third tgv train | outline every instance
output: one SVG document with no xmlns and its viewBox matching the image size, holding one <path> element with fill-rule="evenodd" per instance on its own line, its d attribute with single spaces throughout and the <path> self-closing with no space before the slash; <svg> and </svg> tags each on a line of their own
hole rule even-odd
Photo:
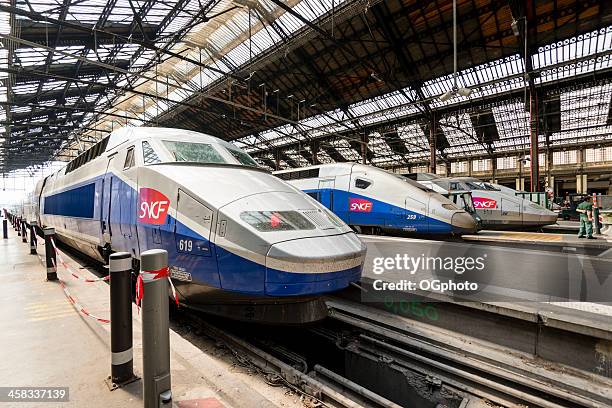
<svg viewBox="0 0 612 408">
<path fill-rule="evenodd" d="M 482 227 L 486 229 L 520 229 L 535 228 L 556 223 L 557 219 L 557 214 L 531 201 L 515 195 L 515 190 L 483 181 L 472 177 L 452 177 L 448 178 L 426 173 L 416 173 L 405 176 L 416 180 L 423 185 L 441 193 L 450 192 L 458 190 L 466 190 L 471 192 L 474 206 L 477 214 L 481 218 Z"/>
<path fill-rule="evenodd" d="M 466 211 L 457 207 L 452 201 L 414 181 L 375 167 L 354 163 L 334 163 L 289 170 L 277 171 L 275 175 L 305 192 L 331 210 L 343 221 L 359 232 L 372 233 L 387 231 L 392 233 L 401 232 L 420 235 L 437 234 L 462 234 L 475 232 L 477 228 L 476 220 Z"/>
<path fill-rule="evenodd" d="M 342 289 L 360 280 L 365 254 L 365 246 L 348 226 L 324 206 L 258 166 L 248 154 L 232 145 L 213 137 L 186 130 L 144 127 L 119 129 L 58 171 L 40 181 L 31 197 L 34 218 L 43 227 L 53 227 L 62 242 L 104 262 L 112 251 L 128 251 L 137 262 L 144 250 L 159 248 L 168 250 L 170 274 L 174 281 L 181 303 L 191 307 L 237 319 L 272 323 L 295 324 L 316 321 L 328 315 L 321 294 Z"/>
</svg>

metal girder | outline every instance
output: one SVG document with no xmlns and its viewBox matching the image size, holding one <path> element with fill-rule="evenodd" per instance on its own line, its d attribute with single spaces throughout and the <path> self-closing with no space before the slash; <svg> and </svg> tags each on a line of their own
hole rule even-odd
<svg viewBox="0 0 612 408">
<path fill-rule="evenodd" d="M 47 23 L 43 21 L 20 20 L 20 33 L 19 37 L 29 41 L 45 45 L 48 45 L 48 38 L 55 38 L 61 31 L 61 35 L 59 39 L 56 43 L 57 46 L 84 46 L 92 49 L 97 46 L 108 45 L 131 44 L 130 35 L 135 39 L 140 40 L 144 40 L 144 36 L 139 33 L 131 33 L 130 30 L 131 25 L 127 24 L 113 23 L 104 25 L 104 30 L 115 35 L 113 36 L 96 36 L 92 35 L 92 31 L 96 25 L 86 24 L 81 25 L 89 28 L 89 32 L 71 27 L 65 27 Z M 148 37 L 152 37 L 157 28 L 157 25 L 143 23 L 144 30 Z"/>
<path fill-rule="evenodd" d="M 245 79 L 232 74 L 228 74 L 216 68 L 184 56 L 182 55 L 157 46 L 152 42 L 130 38 L 96 27 L 92 28 L 78 23 L 64 21 L 52 18 L 36 12 L 30 12 L 20 9 L 0 4 L 0 11 L 23 16 L 35 21 L 43 21 L 63 27 L 68 27 L 77 30 L 84 31 L 101 38 L 105 37 L 117 40 L 118 44 L 128 42 L 136 44 L 153 51 L 160 52 L 164 54 L 209 70 L 241 80 Z"/>
</svg>

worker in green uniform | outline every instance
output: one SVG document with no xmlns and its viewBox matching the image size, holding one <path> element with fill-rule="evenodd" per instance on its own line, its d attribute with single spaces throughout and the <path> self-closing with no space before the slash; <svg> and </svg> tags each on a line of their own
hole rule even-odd
<svg viewBox="0 0 612 408">
<path fill-rule="evenodd" d="M 576 211 L 580 214 L 580 226 L 578 238 L 585 238 L 585 233 L 587 238 L 588 239 L 595 239 L 593 236 L 593 210 L 592 197 L 588 195 L 585 200 L 576 207 Z"/>
</svg>

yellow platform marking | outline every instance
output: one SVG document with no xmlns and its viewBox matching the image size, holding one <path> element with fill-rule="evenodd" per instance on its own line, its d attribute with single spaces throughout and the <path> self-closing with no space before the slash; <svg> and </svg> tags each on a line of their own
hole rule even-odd
<svg viewBox="0 0 612 408">
<path fill-rule="evenodd" d="M 545 242 L 559 242 L 563 241 L 563 236 L 560 234 L 547 234 L 539 233 L 517 232 L 502 232 L 495 235 L 489 235 L 496 238 L 502 238 L 512 240 L 540 241 Z"/>
<path fill-rule="evenodd" d="M 28 322 L 33 322 L 44 321 L 63 318 L 75 315 L 76 312 L 71 304 L 65 299 L 59 299 L 47 302 L 36 302 L 28 303 L 24 308 L 26 312 Z"/>
</svg>

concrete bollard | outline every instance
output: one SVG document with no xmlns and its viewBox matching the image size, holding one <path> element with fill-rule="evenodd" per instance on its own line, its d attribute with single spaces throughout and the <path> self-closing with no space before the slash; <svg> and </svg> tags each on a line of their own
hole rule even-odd
<svg viewBox="0 0 612 408">
<path fill-rule="evenodd" d="M 27 243 L 27 225 L 24 219 L 21 223 L 22 235 L 22 243 Z"/>
<path fill-rule="evenodd" d="M 168 269 L 168 254 L 166 250 L 155 249 L 141 253 L 142 305 L 143 370 L 143 385 L 144 407 L 149 408 L 170 407 L 172 402 L 170 363 L 169 330 Z"/>
<path fill-rule="evenodd" d="M 8 239 L 8 220 L 9 219 L 5 218 L 3 220 L 3 239 Z"/>
<path fill-rule="evenodd" d="M 35 255 L 37 254 L 37 243 L 36 234 L 35 230 L 37 223 L 36 221 L 32 221 L 30 224 L 30 254 Z"/>
<path fill-rule="evenodd" d="M 130 254 L 126 252 L 110 254 L 109 264 L 110 278 L 110 304 L 111 326 L 111 382 L 117 386 L 125 384 L 137 379 L 133 372 L 133 352 L 132 309 L 131 286 L 132 259 Z"/>
<path fill-rule="evenodd" d="M 45 252 L 47 275 L 47 280 L 50 281 L 57 280 L 57 270 L 56 265 L 57 265 L 55 249 L 51 241 L 52 238 L 55 239 L 55 232 L 54 228 L 44 228 L 45 248 Z"/>
</svg>

